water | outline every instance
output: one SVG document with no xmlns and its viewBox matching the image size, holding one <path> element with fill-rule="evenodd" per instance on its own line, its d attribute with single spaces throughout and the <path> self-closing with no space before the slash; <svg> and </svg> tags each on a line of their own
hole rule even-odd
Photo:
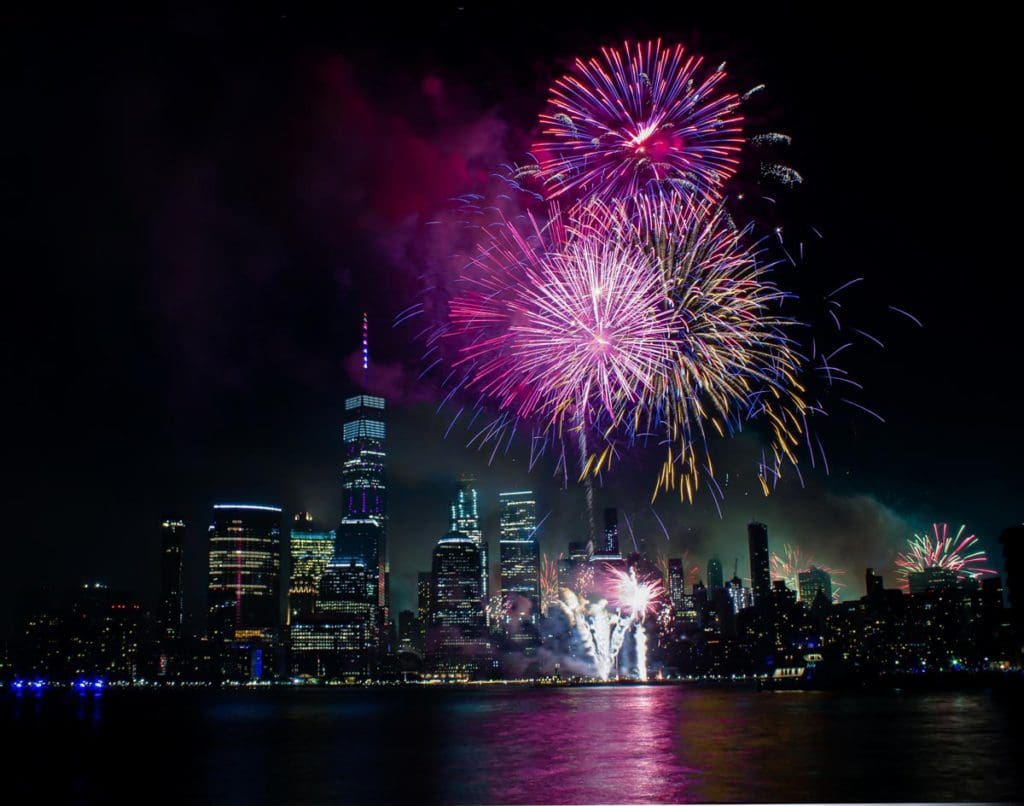
<svg viewBox="0 0 1024 806">
<path fill-rule="evenodd" d="M 6 803 L 120 800 L 237 803 L 291 802 L 588 803 L 725 801 L 1016 800 L 1024 799 L 1024 773 L 1021 769 L 1024 706 L 986 692 L 922 694 L 765 693 L 670 686 L 543 689 L 498 687 L 453 690 L 418 688 L 366 691 L 327 689 L 140 691 L 108 691 L 97 697 L 62 691 L 0 695 L 5 742 L 3 760 Z"/>
</svg>

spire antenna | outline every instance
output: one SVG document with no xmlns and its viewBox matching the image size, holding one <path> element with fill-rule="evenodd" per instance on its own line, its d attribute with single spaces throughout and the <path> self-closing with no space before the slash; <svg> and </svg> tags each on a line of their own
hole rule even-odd
<svg viewBox="0 0 1024 806">
<path fill-rule="evenodd" d="M 364 310 L 362 325 L 362 356 L 364 383 L 364 389 L 368 391 L 368 367 L 369 363 L 368 340 L 368 314 Z"/>
</svg>

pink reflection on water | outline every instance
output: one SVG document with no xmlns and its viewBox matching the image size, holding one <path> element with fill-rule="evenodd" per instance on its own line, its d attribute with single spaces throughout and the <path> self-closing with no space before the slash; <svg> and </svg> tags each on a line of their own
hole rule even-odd
<svg viewBox="0 0 1024 806">
<path fill-rule="evenodd" d="M 451 801 L 462 801 L 461 782 L 488 794 L 483 800 L 498 803 L 686 802 L 701 799 L 694 790 L 699 771 L 683 763 L 677 752 L 682 723 L 678 688 L 655 686 L 609 686 L 548 691 L 551 709 L 536 709 L 536 699 L 527 707 L 513 695 L 479 705 L 494 706 L 486 720 L 467 719 L 462 726 L 467 729 L 454 748 L 461 758 L 451 759 L 461 771 L 449 779 Z"/>
</svg>

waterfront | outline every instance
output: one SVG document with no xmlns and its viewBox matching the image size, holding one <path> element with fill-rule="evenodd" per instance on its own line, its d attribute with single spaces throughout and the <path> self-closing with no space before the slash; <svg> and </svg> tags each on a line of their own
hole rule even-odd
<svg viewBox="0 0 1024 806">
<path fill-rule="evenodd" d="M 132 798 L 204 802 L 302 802 L 592 803 L 718 801 L 1019 800 L 1024 781 L 1017 757 L 1024 735 L 1022 702 L 987 692 L 857 694 L 700 689 L 688 686 L 577 688 L 490 687 L 474 689 L 406 688 L 372 691 L 333 689 L 110 691 L 98 695 L 60 691 L 3 695 L 0 704 L 9 743 L 5 758 L 15 802 L 29 799 L 95 802 Z"/>
</svg>

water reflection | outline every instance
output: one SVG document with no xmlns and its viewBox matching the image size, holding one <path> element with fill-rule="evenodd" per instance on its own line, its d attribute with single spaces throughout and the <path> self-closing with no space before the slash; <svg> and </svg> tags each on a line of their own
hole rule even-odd
<svg viewBox="0 0 1024 806">
<path fill-rule="evenodd" d="M 671 686 L 609 686 L 581 688 L 404 689 L 383 691 L 313 690 L 109 692 L 98 698 L 52 691 L 43 697 L 0 696 L 0 709 L 11 744 L 7 761 L 22 774 L 15 778 L 13 802 L 43 794 L 57 800 L 109 801 L 124 794 L 126 768 L 134 779 L 161 781 L 160 799 L 188 802 L 330 802 L 561 803 L 891 800 L 1010 800 L 1024 790 L 1024 781 L 1016 757 L 1024 734 L 1021 704 L 985 693 L 914 695 L 777 694 Z"/>
</svg>

